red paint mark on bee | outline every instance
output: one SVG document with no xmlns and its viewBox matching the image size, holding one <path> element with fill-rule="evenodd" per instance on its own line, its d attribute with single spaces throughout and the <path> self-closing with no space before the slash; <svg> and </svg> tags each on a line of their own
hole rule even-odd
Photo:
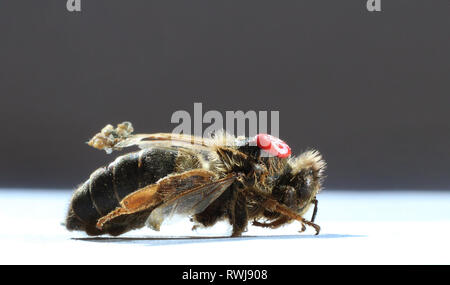
<svg viewBox="0 0 450 285">
<path fill-rule="evenodd" d="M 291 153 L 291 149 L 285 142 L 278 138 L 270 135 L 268 134 L 258 134 L 255 138 L 258 147 L 266 151 L 272 155 L 282 158 L 284 158 L 288 157 Z"/>
</svg>

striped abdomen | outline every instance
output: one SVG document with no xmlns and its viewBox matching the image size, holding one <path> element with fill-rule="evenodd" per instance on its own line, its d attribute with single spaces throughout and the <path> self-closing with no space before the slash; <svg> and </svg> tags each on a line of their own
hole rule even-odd
<svg viewBox="0 0 450 285">
<path fill-rule="evenodd" d="M 167 149 L 144 149 L 144 150 L 119 157 L 113 162 L 107 166 L 96 170 L 85 183 L 82 184 L 75 192 L 72 199 L 66 221 L 66 226 L 68 230 L 78 230 L 85 231 L 90 235 L 98 235 L 105 234 L 118 235 L 133 229 L 142 227 L 145 221 L 152 209 L 142 212 L 130 215 L 126 215 L 113 220 L 104 226 L 103 230 L 98 230 L 95 226 L 99 218 L 107 214 L 119 206 L 119 202 L 127 195 L 147 185 L 152 184 L 176 170 L 177 150 Z"/>
</svg>

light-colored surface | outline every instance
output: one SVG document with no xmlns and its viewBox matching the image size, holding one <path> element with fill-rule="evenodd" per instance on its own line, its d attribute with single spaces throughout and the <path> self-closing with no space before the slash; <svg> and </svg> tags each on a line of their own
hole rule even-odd
<svg viewBox="0 0 450 285">
<path fill-rule="evenodd" d="M 66 231 L 62 224 L 71 195 L 71 191 L 41 191 L 37 190 L 1 189 L 0 194 L 0 264 L 450 264 L 450 192 L 388 192 L 363 192 L 325 191 L 319 195 L 319 208 L 317 222 L 322 228 L 320 236 L 314 236 L 311 228 L 306 233 L 298 234 L 299 224 L 295 223 L 277 230 L 266 230 L 253 227 L 241 238 L 214 238 L 211 236 L 227 236 L 230 231 L 228 223 L 221 223 L 212 228 L 190 231 L 192 224 L 187 220 L 176 220 L 163 225 L 160 232 L 154 232 L 148 228 L 132 232 L 117 238 L 90 238 L 81 233 Z M 194 236 L 197 238 L 169 238 L 172 236 Z"/>
</svg>

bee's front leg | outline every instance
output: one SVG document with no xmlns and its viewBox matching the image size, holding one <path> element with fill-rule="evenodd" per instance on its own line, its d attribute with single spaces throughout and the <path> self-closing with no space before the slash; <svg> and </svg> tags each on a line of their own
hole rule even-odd
<svg viewBox="0 0 450 285">
<path fill-rule="evenodd" d="M 300 231 L 299 232 L 301 233 L 305 231 L 306 230 L 306 226 L 302 223 L 302 225 L 301 223 L 302 227 Z"/>
<path fill-rule="evenodd" d="M 311 220 L 311 222 L 315 223 L 314 222 L 317 214 L 318 206 L 318 201 L 315 197 L 314 199 L 311 203 L 315 204 L 314 205 L 314 208 Z"/>
<path fill-rule="evenodd" d="M 281 204 L 275 200 L 268 198 L 266 198 L 262 203 L 263 207 L 267 209 L 272 211 L 277 212 L 290 218 L 298 221 L 302 223 L 302 231 L 305 224 L 312 227 L 316 230 L 316 235 L 318 235 L 320 231 L 320 226 L 312 222 L 308 221 L 294 211 L 284 205 Z"/>
<path fill-rule="evenodd" d="M 274 229 L 278 228 L 286 223 L 291 219 L 286 216 L 283 216 L 274 221 L 269 223 L 262 223 L 255 220 L 252 223 L 252 225 L 265 228 L 269 228 Z"/>
</svg>

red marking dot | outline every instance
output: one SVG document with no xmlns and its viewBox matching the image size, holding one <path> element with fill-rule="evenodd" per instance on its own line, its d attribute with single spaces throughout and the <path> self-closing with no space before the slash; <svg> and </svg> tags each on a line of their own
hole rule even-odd
<svg viewBox="0 0 450 285">
<path fill-rule="evenodd" d="M 258 134 L 256 137 L 256 142 L 258 147 L 266 151 L 272 155 L 282 158 L 286 158 L 287 157 L 291 154 L 291 150 L 289 146 L 283 141 L 280 139 L 275 137 L 268 134 Z"/>
</svg>

